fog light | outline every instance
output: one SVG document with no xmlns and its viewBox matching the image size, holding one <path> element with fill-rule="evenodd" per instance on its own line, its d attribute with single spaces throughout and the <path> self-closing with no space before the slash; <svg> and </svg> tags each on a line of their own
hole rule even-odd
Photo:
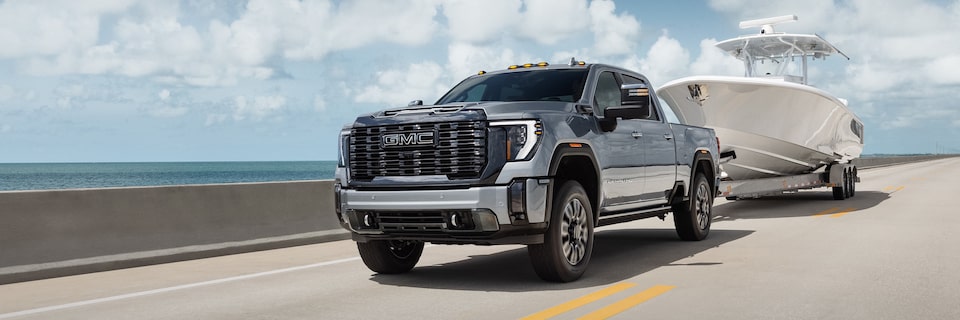
<svg viewBox="0 0 960 320">
<path fill-rule="evenodd" d="M 454 211 L 446 214 L 446 219 L 447 229 L 452 230 L 471 230 L 475 229 L 475 224 L 474 224 L 471 212 L 467 211 Z"/>
<path fill-rule="evenodd" d="M 372 212 L 358 212 L 359 220 L 359 225 L 361 229 L 378 229 L 379 227 L 376 215 Z"/>
</svg>

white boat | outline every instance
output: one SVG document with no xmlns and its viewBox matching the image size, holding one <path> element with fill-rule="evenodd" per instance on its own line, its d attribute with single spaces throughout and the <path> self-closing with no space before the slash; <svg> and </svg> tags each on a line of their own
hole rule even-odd
<svg viewBox="0 0 960 320">
<path fill-rule="evenodd" d="M 807 70 L 808 60 L 822 59 L 835 54 L 845 55 L 819 35 L 775 33 L 773 24 L 797 20 L 796 16 L 778 17 L 740 22 L 740 28 L 761 27 L 760 34 L 740 37 L 719 42 L 716 46 L 744 62 L 745 77 L 719 76 L 693 76 L 672 81 L 662 86 L 656 93 L 669 104 L 683 123 L 714 128 L 720 141 L 722 156 L 736 155 L 722 166 L 729 179 L 738 180 L 793 175 L 812 172 L 830 163 L 846 163 L 860 156 L 863 146 L 863 125 L 861 120 L 847 108 L 846 102 L 823 90 L 808 85 Z"/>
</svg>

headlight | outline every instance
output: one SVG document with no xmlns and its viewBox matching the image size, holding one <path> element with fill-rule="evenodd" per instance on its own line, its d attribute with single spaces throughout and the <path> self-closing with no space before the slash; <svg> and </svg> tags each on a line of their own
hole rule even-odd
<svg viewBox="0 0 960 320">
<path fill-rule="evenodd" d="M 540 136 L 543 134 L 542 125 L 539 120 L 519 120 L 517 121 L 511 121 L 491 122 L 489 126 L 498 127 L 503 127 L 506 133 L 505 146 L 507 161 L 516 161 L 529 160 L 533 155 L 540 140 Z"/>
<path fill-rule="evenodd" d="M 346 167 L 349 159 L 349 147 L 350 131 L 346 130 L 341 131 L 338 142 L 338 167 Z"/>
</svg>

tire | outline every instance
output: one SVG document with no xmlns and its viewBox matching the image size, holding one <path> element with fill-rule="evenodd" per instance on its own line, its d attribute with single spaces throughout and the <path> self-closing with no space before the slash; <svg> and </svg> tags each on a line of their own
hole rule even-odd
<svg viewBox="0 0 960 320">
<path fill-rule="evenodd" d="M 673 213 L 675 227 L 678 235 L 682 240 L 691 241 L 697 241 L 705 239 L 709 233 L 712 220 L 712 206 L 714 197 L 710 193 L 710 185 L 702 173 L 697 173 L 694 178 L 689 200 L 673 206 Z"/>
<path fill-rule="evenodd" d="M 833 187 L 832 192 L 833 190 L 833 200 L 843 200 L 847 198 L 849 194 L 848 187 L 849 180 L 847 172 L 844 172 L 842 176 L 842 180 L 838 187 Z"/>
<path fill-rule="evenodd" d="M 383 274 L 396 274 L 408 272 L 414 267 L 421 257 L 424 246 L 423 241 L 387 240 L 375 240 L 367 242 L 358 242 L 357 244 L 360 255 L 366 266 L 372 271 Z"/>
<path fill-rule="evenodd" d="M 850 181 L 850 190 L 849 197 L 851 198 L 855 196 L 856 194 L 856 184 L 857 172 L 854 167 L 855 169 L 851 170 Z"/>
<path fill-rule="evenodd" d="M 535 271 L 541 279 L 554 282 L 569 282 L 579 279 L 585 271 L 592 255 L 594 240 L 594 219 L 592 207 L 584 189 L 577 181 L 565 181 L 555 195 L 552 204 L 548 229 L 544 235 L 544 243 L 528 245 L 528 253 Z"/>
</svg>

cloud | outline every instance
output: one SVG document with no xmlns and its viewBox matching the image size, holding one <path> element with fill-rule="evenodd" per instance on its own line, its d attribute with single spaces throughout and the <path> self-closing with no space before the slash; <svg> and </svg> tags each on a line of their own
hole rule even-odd
<svg viewBox="0 0 960 320">
<path fill-rule="evenodd" d="M 170 91 L 166 89 L 162 89 L 158 94 L 158 96 L 161 101 L 165 101 L 169 100 L 170 96 Z"/>
<path fill-rule="evenodd" d="M 484 1 L 462 0 L 452 0 L 442 3 L 442 11 L 447 20 L 449 34 L 453 41 L 474 44 L 482 44 L 491 42 L 502 38 L 502 36 L 517 27 L 522 18 L 521 12 L 522 2 L 518 0 L 490 0 Z"/>
<path fill-rule="evenodd" d="M 266 119 L 282 110 L 286 103 L 286 97 L 281 95 L 276 95 L 272 96 L 257 96 L 250 98 L 243 96 L 239 96 L 235 98 L 234 112 L 232 117 L 236 121 L 242 121 L 248 119 L 252 121 L 260 121 Z"/>
<path fill-rule="evenodd" d="M 351 1 L 335 4 L 328 0 L 251 0 L 235 20 L 227 22 L 216 20 L 195 26 L 184 20 L 178 2 L 156 1 L 69 1 L 47 2 L 15 1 L 0 2 L 0 44 L 0 58 L 16 59 L 22 72 L 32 75 L 61 75 L 65 74 L 116 75 L 131 77 L 150 77 L 165 83 L 183 83 L 199 86 L 226 86 L 235 84 L 242 79 L 264 80 L 282 74 L 271 61 L 283 58 L 295 60 L 316 60 L 324 58 L 328 53 L 382 42 L 409 45 L 421 45 L 431 40 L 439 26 L 433 17 L 437 15 L 438 2 L 428 0 L 401 2 Z M 104 26 L 109 20 L 117 23 Z"/>
<path fill-rule="evenodd" d="M 227 120 L 229 116 L 230 115 L 224 114 L 208 114 L 204 123 L 204 125 L 208 127 L 217 124 L 221 123 Z"/>
<path fill-rule="evenodd" d="M 639 37 L 641 29 L 639 21 L 633 16 L 627 13 L 616 14 L 614 1 L 607 0 L 595 0 L 590 3 L 589 10 L 591 21 L 591 27 L 594 37 L 594 42 L 593 53 L 600 56 L 624 55 L 633 53 L 638 45 Z"/>
<path fill-rule="evenodd" d="M 401 106 L 412 100 L 420 99 L 428 104 L 436 100 L 447 90 L 447 86 L 441 84 L 441 79 L 448 76 L 443 67 L 433 62 L 423 62 L 409 65 L 406 70 L 396 69 L 377 72 L 376 77 L 376 84 L 364 87 L 355 97 L 355 102 L 370 103 L 381 103 L 393 106 Z"/>
<path fill-rule="evenodd" d="M 743 20 L 790 14 L 797 14 L 800 22 L 778 25 L 777 32 L 820 33 L 852 58 L 841 63 L 843 72 L 817 72 L 814 68 L 810 73 L 822 78 L 810 79 L 815 83 L 842 97 L 851 97 L 850 106 L 855 109 L 860 105 L 870 105 L 867 116 L 884 128 L 901 128 L 922 126 L 925 121 L 937 120 L 929 114 L 944 115 L 942 109 L 924 110 L 906 106 L 942 106 L 947 110 L 956 110 L 945 114 L 956 116 L 960 113 L 960 106 L 951 101 L 960 84 L 960 76 L 956 71 L 960 66 L 960 41 L 956 41 L 956 35 L 960 33 L 960 2 L 949 3 L 927 0 L 906 0 L 878 2 L 863 0 L 844 1 L 818 0 L 799 2 L 774 2 L 755 0 L 712 0 L 708 3 L 712 8 L 733 18 Z"/>
<path fill-rule="evenodd" d="M 688 75 L 688 70 L 690 63 L 690 53 L 675 39 L 670 37 L 665 30 L 662 34 L 647 52 L 647 56 L 640 61 L 638 70 L 645 75 L 656 84 L 664 83 L 670 80 Z"/>
<path fill-rule="evenodd" d="M 587 1 L 581 0 L 525 0 L 524 5 L 524 10 L 519 27 L 519 34 L 542 44 L 555 44 L 560 40 L 568 37 L 588 27 L 590 21 L 584 18 L 584 14 L 588 9 Z"/>
<path fill-rule="evenodd" d="M 8 124 L 3 124 L 5 125 L 0 126 L 0 133 L 7 133 L 12 131 L 13 129 L 13 127 L 12 126 Z"/>
<path fill-rule="evenodd" d="M 712 38 L 705 39 L 700 42 L 700 55 L 690 66 L 690 73 L 700 75 L 720 75 L 741 76 L 744 74 L 742 61 L 732 57 L 715 46 L 718 41 Z"/>
</svg>

